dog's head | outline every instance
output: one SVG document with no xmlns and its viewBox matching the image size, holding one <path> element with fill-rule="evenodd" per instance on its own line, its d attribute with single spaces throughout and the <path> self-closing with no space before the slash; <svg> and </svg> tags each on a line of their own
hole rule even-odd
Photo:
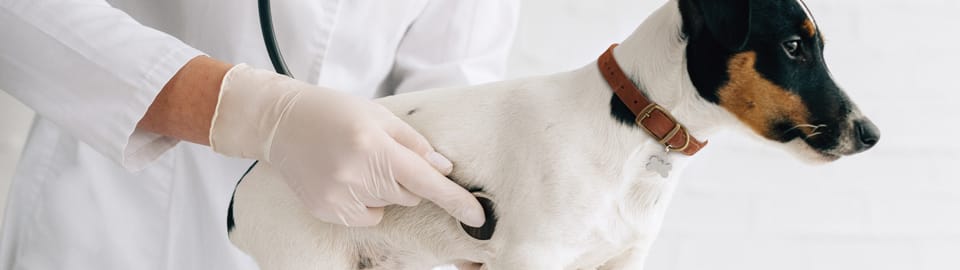
<svg viewBox="0 0 960 270">
<path fill-rule="evenodd" d="M 683 33 L 687 40 L 687 68 L 692 82 L 703 98 L 724 108 L 737 117 L 742 123 L 761 136 L 784 145 L 789 151 L 815 161 L 830 161 L 867 150 L 878 142 L 879 131 L 857 108 L 834 81 L 823 57 L 824 39 L 816 22 L 802 0 L 678 0 L 683 21 Z"/>
</svg>

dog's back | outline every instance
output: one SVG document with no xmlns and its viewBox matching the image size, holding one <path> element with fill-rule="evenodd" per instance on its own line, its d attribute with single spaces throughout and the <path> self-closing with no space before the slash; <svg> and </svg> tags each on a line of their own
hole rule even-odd
<svg viewBox="0 0 960 270">
<path fill-rule="evenodd" d="M 426 202 L 414 208 L 388 207 L 381 225 L 369 228 L 351 228 L 319 222 L 303 209 L 294 195 L 267 164 L 258 165 L 236 190 L 234 216 L 237 225 L 231 233 L 232 242 L 258 259 L 266 269 L 299 269 L 306 265 L 322 265 L 324 269 L 425 269 L 446 263 L 510 261 L 500 254 L 524 254 L 524 242 L 549 242 L 553 239 L 577 239 L 586 243 L 607 244 L 634 241 L 627 233 L 637 224 L 626 224 L 619 213 L 622 196 L 612 194 L 623 187 L 610 173 L 619 171 L 620 164 L 611 164 L 599 158 L 614 152 L 627 156 L 631 149 L 614 149 L 572 142 L 613 140 L 629 136 L 604 127 L 617 122 L 606 114 L 585 115 L 577 112 L 608 110 L 608 99 L 593 89 L 602 88 L 594 70 L 587 68 L 573 72 L 463 88 L 429 90 L 385 98 L 378 101 L 419 131 L 443 154 L 454 162 L 454 170 L 450 178 L 469 189 L 493 194 L 498 222 L 493 240 L 485 241 L 474 239 L 465 233 L 458 222 L 436 206 Z M 562 87 L 579 87 L 583 92 L 555 91 Z M 624 239 L 602 239 L 611 233 L 622 235 Z M 547 256 L 551 254 L 530 254 L 530 256 Z M 564 170 L 577 167 L 584 171 Z M 521 262 L 507 262 L 506 265 L 516 265 Z M 283 247 L 284 252 L 276 252 L 277 247 Z M 578 245 L 576 249 L 591 249 Z"/>
<path fill-rule="evenodd" d="M 435 205 L 425 202 L 414 208 L 388 207 L 381 225 L 369 228 L 351 228 L 319 222 L 303 209 L 296 197 L 268 164 L 259 164 L 237 188 L 233 207 L 236 226 L 231 233 L 231 240 L 242 249 L 257 258 L 265 269 L 299 269 L 307 265 L 317 265 L 324 269 L 428 269 L 433 266 L 459 261 L 444 261 L 445 258 L 461 258 L 465 261 L 488 261 L 496 252 L 496 248 L 465 234 L 458 222 Z M 542 136 L 533 136 L 531 130 L 549 131 L 550 126 L 543 126 L 551 112 L 537 112 L 537 104 L 521 104 L 519 95 L 538 95 L 538 99 L 550 96 L 535 92 L 550 89 L 539 84 L 553 79 L 548 77 L 462 88 L 429 90 L 385 98 L 378 101 L 420 132 L 442 153 L 455 163 L 451 179 L 472 190 L 520 191 L 527 181 L 522 178 L 539 177 L 523 171 L 531 168 L 518 166 L 526 157 L 517 155 L 542 153 L 518 150 L 517 148 L 537 148 L 537 144 L 550 141 L 545 131 Z M 511 205 L 510 201 L 498 201 L 497 205 Z M 285 252 L 275 252 L 280 246 Z M 509 190 L 501 185 L 510 185 Z"/>
</svg>

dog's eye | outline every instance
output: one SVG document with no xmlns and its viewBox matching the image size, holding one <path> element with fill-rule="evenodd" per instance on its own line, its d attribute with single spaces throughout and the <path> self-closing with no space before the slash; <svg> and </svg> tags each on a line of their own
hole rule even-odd
<svg viewBox="0 0 960 270">
<path fill-rule="evenodd" d="M 782 44 L 783 48 L 788 55 L 793 59 L 795 59 L 801 56 L 801 41 L 799 40 L 791 40 L 787 41 Z"/>
</svg>

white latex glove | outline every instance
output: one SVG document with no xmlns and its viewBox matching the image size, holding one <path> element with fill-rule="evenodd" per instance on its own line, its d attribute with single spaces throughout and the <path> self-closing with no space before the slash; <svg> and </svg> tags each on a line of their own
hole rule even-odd
<svg viewBox="0 0 960 270">
<path fill-rule="evenodd" d="M 435 151 L 422 135 L 379 104 L 330 89 L 318 87 L 268 71 L 255 69 L 242 64 L 230 69 L 222 83 L 220 97 L 210 132 L 210 143 L 213 150 L 226 155 L 260 160 L 278 169 L 286 182 L 298 196 L 312 214 L 323 221 L 351 226 L 374 226 L 382 219 L 384 206 L 395 204 L 406 206 L 418 205 L 421 197 L 430 200 L 467 225 L 478 227 L 485 223 L 482 207 L 470 193 L 444 176 L 452 170 L 451 162 Z"/>
</svg>

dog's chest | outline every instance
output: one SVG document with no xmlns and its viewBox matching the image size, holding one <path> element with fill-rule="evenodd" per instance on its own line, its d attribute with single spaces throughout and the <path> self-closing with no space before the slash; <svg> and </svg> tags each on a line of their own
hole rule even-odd
<svg viewBox="0 0 960 270">
<path fill-rule="evenodd" d="M 613 203 L 614 210 L 604 218 L 605 222 L 596 224 L 592 231 L 591 248 L 585 252 L 578 260 L 577 269 L 595 269 L 626 253 L 646 253 L 658 235 L 667 209 L 677 185 L 678 173 L 663 177 L 661 173 L 648 168 L 649 156 L 656 156 L 656 151 L 649 151 L 645 149 L 637 152 L 635 157 L 628 164 L 624 171 L 632 180 L 624 188 L 623 195 Z M 666 159 L 678 165 L 672 171 L 684 169 L 686 161 L 681 159 Z"/>
<path fill-rule="evenodd" d="M 595 269 L 626 253 L 631 252 L 645 251 L 651 246 L 659 232 L 670 196 L 675 186 L 666 179 L 659 179 L 652 182 L 639 182 L 635 184 L 632 191 L 611 205 L 609 211 L 602 211 L 607 213 L 592 223 L 589 232 L 578 245 L 581 249 L 580 254 L 575 261 L 576 265 L 569 269 Z"/>
<path fill-rule="evenodd" d="M 581 249 L 572 266 L 566 269 L 596 269 L 616 258 L 629 252 L 634 252 L 637 247 L 645 249 L 650 246 L 658 233 L 662 215 L 653 215 L 640 224 L 632 224 L 624 218 L 614 217 L 590 230 L 590 234 L 576 246 Z"/>
</svg>

